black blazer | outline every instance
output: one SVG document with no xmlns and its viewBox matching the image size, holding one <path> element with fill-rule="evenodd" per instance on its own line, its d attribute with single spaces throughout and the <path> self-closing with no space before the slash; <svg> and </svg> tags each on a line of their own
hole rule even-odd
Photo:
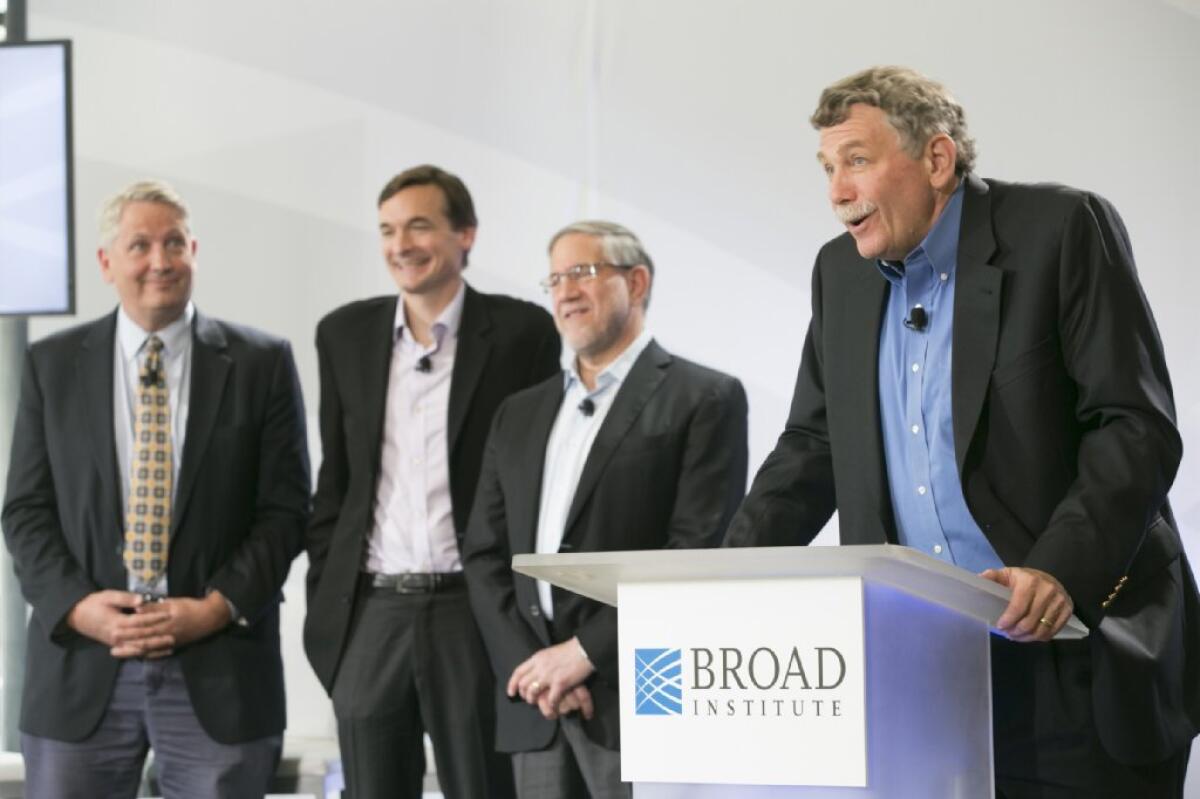
<svg viewBox="0 0 1200 799">
<path fill-rule="evenodd" d="M 1135 272 L 1128 234 L 1114 207 L 1098 196 L 1059 186 L 1007 184 L 968 176 L 962 211 L 954 307 L 952 397 L 955 449 L 964 496 L 975 519 L 1005 564 L 1038 568 L 1058 577 L 1072 597 L 1076 613 L 1092 630 L 1094 712 L 1101 740 L 1116 759 L 1131 763 L 1163 760 L 1192 738 L 1200 720 L 1200 611 L 1194 582 L 1166 498 L 1181 455 L 1170 384 L 1158 332 Z M 846 233 L 822 247 L 813 274 L 813 312 L 787 426 L 760 470 L 726 540 L 731 545 L 808 544 L 837 506 L 843 544 L 896 542 L 882 446 L 877 381 L 878 342 L 887 286 L 873 262 L 860 257 Z"/>
<path fill-rule="evenodd" d="M 318 324 L 316 339 L 320 370 L 320 425 L 323 453 L 307 540 L 310 567 L 307 580 L 308 608 L 304 630 L 304 645 L 311 665 L 327 691 L 331 691 L 344 649 L 373 515 L 380 464 L 386 398 L 393 341 L 397 295 L 354 302 L 332 312 Z M 559 371 L 560 341 L 550 315 L 537 305 L 512 298 L 478 293 L 468 286 L 465 295 L 450 388 L 448 424 L 450 487 L 453 516 L 460 547 L 477 484 L 485 439 L 495 410 L 504 398 Z"/>
<path fill-rule="evenodd" d="M 279 601 L 290 563 L 301 548 L 309 504 L 310 480 L 302 397 L 290 349 L 285 340 L 195 314 L 189 415 L 172 516 L 167 577 L 170 596 L 202 597 L 212 587 L 232 601 L 248 626 L 234 625 L 177 651 L 194 711 L 205 730 L 217 741 L 235 743 L 280 733 L 285 725 L 284 685 L 279 645 Z M 2 522 L 22 590 L 33 609 L 29 630 L 21 729 L 33 735 L 68 741 L 82 741 L 96 728 L 108 703 L 119 664 L 105 645 L 74 633 L 65 623 L 66 614 L 85 595 L 101 589 L 127 589 L 127 574 L 122 559 L 121 483 L 114 444 L 113 372 L 116 313 L 32 344 L 26 357 Z"/>
<path fill-rule="evenodd" d="M 568 514 L 560 552 L 609 551 L 716 546 L 744 493 L 747 473 L 747 402 L 739 380 L 671 355 L 651 341 L 622 383 L 589 453 Z M 506 697 L 505 686 L 513 669 L 539 649 L 577 636 L 597 669 L 587 683 L 595 704 L 595 717 L 583 725 L 592 739 L 611 749 L 619 748 L 617 609 L 555 588 L 553 624 L 542 617 L 535 580 L 511 572 L 512 555 L 535 551 L 545 450 L 565 391 L 561 374 L 509 399 L 496 414 L 463 553 L 471 600 L 497 679 L 497 749 L 508 752 L 536 750 L 548 745 L 558 725 L 543 718 L 534 706 Z"/>
</svg>

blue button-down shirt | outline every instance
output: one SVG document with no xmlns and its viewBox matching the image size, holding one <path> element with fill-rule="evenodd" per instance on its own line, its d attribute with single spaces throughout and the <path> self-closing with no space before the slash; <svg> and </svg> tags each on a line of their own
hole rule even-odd
<svg viewBox="0 0 1200 799">
<path fill-rule="evenodd" d="M 954 450 L 951 391 L 953 314 L 957 249 L 961 218 L 963 190 L 961 183 L 926 237 L 901 263 L 880 261 L 878 267 L 891 286 L 880 333 L 879 396 L 890 494 L 900 543 L 975 572 L 1004 566 L 968 510 L 962 491 Z M 903 324 L 919 304 L 927 314 L 927 326 L 920 332 Z"/>
</svg>

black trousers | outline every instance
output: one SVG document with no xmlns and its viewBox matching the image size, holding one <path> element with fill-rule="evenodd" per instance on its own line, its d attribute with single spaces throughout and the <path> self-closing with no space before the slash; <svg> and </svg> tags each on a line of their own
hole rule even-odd
<svg viewBox="0 0 1200 799">
<path fill-rule="evenodd" d="M 991 650 L 995 768 L 997 799 L 1182 799 L 1190 745 L 1161 763 L 1134 767 L 1116 762 L 1107 754 L 1096 733 L 1092 709 L 1090 644 L 1086 641 L 1060 641 L 1048 643 L 1014 643 L 993 635 Z"/>
<path fill-rule="evenodd" d="M 348 799 L 420 799 L 425 766 L 423 733 L 432 739 L 439 784 L 446 799 L 474 799 L 478 797 L 513 797 L 511 758 L 494 751 L 494 680 L 463 586 L 428 594 L 369 593 L 359 600 L 346 649 L 332 691 Z"/>
</svg>

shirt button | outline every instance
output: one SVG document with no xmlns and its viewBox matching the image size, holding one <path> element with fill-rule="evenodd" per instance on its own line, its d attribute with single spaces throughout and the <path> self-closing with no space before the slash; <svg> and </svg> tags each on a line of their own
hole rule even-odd
<svg viewBox="0 0 1200 799">
<path fill-rule="evenodd" d="M 911 367 L 911 370 L 915 373 L 919 371 L 920 367 L 918 363 L 913 363 Z"/>
<path fill-rule="evenodd" d="M 935 544 L 933 547 L 933 552 L 936 554 L 941 554 L 944 548 L 939 544 Z"/>
<path fill-rule="evenodd" d="M 922 496 L 926 494 L 927 488 L 923 485 L 917 486 L 917 493 Z"/>
<path fill-rule="evenodd" d="M 911 431 L 914 435 L 919 433 L 920 429 L 918 425 L 912 425 L 911 430 Z"/>
<path fill-rule="evenodd" d="M 948 273 L 944 272 L 940 273 L 940 280 L 944 282 L 948 280 Z"/>
</svg>

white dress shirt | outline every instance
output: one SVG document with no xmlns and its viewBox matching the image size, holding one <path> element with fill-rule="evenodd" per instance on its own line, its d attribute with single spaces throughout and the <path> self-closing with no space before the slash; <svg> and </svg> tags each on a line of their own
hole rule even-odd
<svg viewBox="0 0 1200 799">
<path fill-rule="evenodd" d="M 386 402 L 379 480 L 374 505 L 374 521 L 368 544 L 366 571 L 387 574 L 461 571 L 462 567 L 453 518 L 449 478 L 448 410 L 452 375 L 465 293 L 465 283 L 432 325 L 433 343 L 427 348 L 415 340 L 405 322 L 403 295 L 398 299 Z M 422 358 L 428 358 L 429 370 L 423 372 L 418 368 Z"/>
<path fill-rule="evenodd" d="M 625 378 L 652 338 L 648 329 L 644 331 L 596 377 L 594 389 L 589 392 L 579 376 L 575 354 L 565 350 L 563 360 L 565 391 L 563 400 L 549 437 L 544 461 L 536 543 L 536 552 L 540 554 L 557 553 L 560 549 L 568 514 L 585 464 L 595 439 Z M 553 619 L 551 585 L 544 581 L 538 581 L 539 602 L 546 618 Z M 591 400 L 595 408 L 591 415 L 585 415 L 578 407 L 586 400 Z"/>
<path fill-rule="evenodd" d="M 145 344 L 151 334 L 141 328 L 122 309 L 118 311 L 114 352 L 114 379 L 113 383 L 114 435 L 121 485 L 122 525 L 126 516 L 130 483 L 130 465 L 134 450 L 134 428 L 140 371 L 146 357 Z M 172 481 L 172 506 L 175 497 L 185 441 L 185 433 L 189 409 L 192 344 L 191 324 L 195 314 L 194 306 L 189 302 L 182 316 L 156 333 L 164 345 L 160 355 L 166 373 L 171 417 Z M 165 573 L 151 593 L 166 595 L 166 578 Z M 135 584 L 134 577 L 130 574 L 130 590 L 142 591 L 149 587 Z"/>
</svg>

